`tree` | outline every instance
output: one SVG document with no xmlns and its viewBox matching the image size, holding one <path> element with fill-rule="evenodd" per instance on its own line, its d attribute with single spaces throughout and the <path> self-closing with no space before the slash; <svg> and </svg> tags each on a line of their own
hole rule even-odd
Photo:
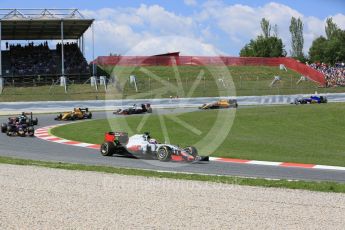
<svg viewBox="0 0 345 230">
<path fill-rule="evenodd" d="M 315 62 L 321 62 L 325 60 L 325 49 L 327 41 L 326 37 L 320 36 L 313 41 L 311 46 L 309 50 L 309 53 L 310 61 Z"/>
<path fill-rule="evenodd" d="M 304 44 L 303 31 L 303 24 L 300 18 L 296 19 L 295 17 L 292 17 L 289 29 L 290 29 L 291 37 L 292 56 L 297 58 L 300 59 L 304 59 L 303 48 Z"/>
<path fill-rule="evenodd" d="M 273 28 L 273 35 L 274 37 L 278 37 L 278 27 L 276 23 Z"/>
<path fill-rule="evenodd" d="M 336 30 L 332 35 L 331 39 L 328 40 L 326 44 L 325 51 L 325 57 L 324 62 L 333 64 L 337 62 L 344 62 L 345 58 L 345 30 Z"/>
<path fill-rule="evenodd" d="M 254 53 L 253 47 L 251 47 L 251 44 L 255 43 L 254 42 L 252 39 L 249 44 L 247 44 L 241 49 L 240 54 L 241 57 L 250 57 L 255 56 Z"/>
<path fill-rule="evenodd" d="M 274 27 L 274 36 L 271 36 L 271 26 L 269 22 L 269 21 L 264 18 L 261 21 L 261 26 L 263 34 L 259 36 L 255 39 L 251 39 L 250 42 L 243 47 L 240 52 L 240 56 L 243 57 L 279 57 L 286 56 L 286 51 L 284 50 L 284 46 L 282 41 L 277 35 L 278 28 L 276 24 Z"/>
<path fill-rule="evenodd" d="M 331 38 L 337 30 L 339 30 L 338 26 L 333 22 L 332 17 L 328 18 L 327 17 L 325 29 L 327 39 L 331 39 Z"/>
<path fill-rule="evenodd" d="M 319 37 L 313 41 L 312 45 L 309 50 L 309 54 L 311 62 L 322 62 L 330 64 L 333 64 L 337 62 L 345 62 L 345 30 L 339 29 L 337 25 L 333 23 L 332 18 L 328 18 L 326 22 L 325 31 L 327 37 Z"/>
<path fill-rule="evenodd" d="M 263 36 L 258 36 L 255 40 L 251 40 L 249 44 L 246 45 L 241 49 L 240 54 L 241 57 L 281 57 L 286 55 L 286 52 L 285 52 L 283 43 L 281 39 L 276 37 L 270 37 L 266 38 Z"/>
<path fill-rule="evenodd" d="M 261 27 L 263 34 L 263 36 L 266 38 L 270 37 L 271 30 L 271 26 L 269 21 L 264 18 L 263 17 L 261 21 L 260 25 L 261 23 Z"/>
</svg>

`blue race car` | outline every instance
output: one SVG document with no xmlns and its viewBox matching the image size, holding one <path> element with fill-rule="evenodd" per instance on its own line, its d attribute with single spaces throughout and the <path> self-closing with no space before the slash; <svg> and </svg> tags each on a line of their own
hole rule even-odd
<svg viewBox="0 0 345 230">
<path fill-rule="evenodd" d="M 314 104 L 327 103 L 327 97 L 323 96 L 314 96 L 316 95 L 308 97 L 300 98 L 296 98 L 294 102 L 294 104 L 298 105 L 299 104 Z"/>
</svg>

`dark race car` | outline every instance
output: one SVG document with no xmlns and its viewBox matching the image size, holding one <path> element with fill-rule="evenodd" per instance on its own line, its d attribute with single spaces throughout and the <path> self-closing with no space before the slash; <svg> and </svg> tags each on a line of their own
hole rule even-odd
<svg viewBox="0 0 345 230">
<path fill-rule="evenodd" d="M 6 133 L 9 136 L 20 136 L 22 137 L 29 136 L 33 137 L 34 135 L 34 127 L 26 124 L 15 123 L 17 124 L 9 125 L 8 124 Z"/>
<path fill-rule="evenodd" d="M 124 109 L 119 109 L 114 112 L 113 113 L 113 114 L 120 115 L 126 115 L 139 114 L 148 113 L 152 113 L 152 109 L 150 104 L 141 104 L 141 105 L 139 108 L 135 103 L 132 107 Z"/>
<path fill-rule="evenodd" d="M 33 115 L 33 113 L 31 112 L 22 112 L 22 114 L 17 118 L 21 120 L 23 120 L 24 119 L 27 125 L 38 125 L 38 120 L 37 116 L 34 120 Z"/>
<path fill-rule="evenodd" d="M 296 98 L 294 102 L 294 104 L 298 105 L 299 104 L 314 104 L 327 103 L 327 97 L 323 96 L 318 96 L 312 95 L 314 96 L 300 98 Z"/>
<path fill-rule="evenodd" d="M 7 129 L 8 125 L 12 125 L 16 123 L 17 122 L 20 124 L 26 124 L 27 126 L 31 126 L 38 125 L 38 120 L 37 116 L 34 120 L 32 112 L 22 112 L 22 114 L 18 116 L 14 117 L 9 117 L 7 123 L 2 123 L 1 128 L 1 132 L 4 133 L 8 130 Z"/>
<path fill-rule="evenodd" d="M 18 117 L 9 117 L 7 123 L 3 123 L 1 126 L 1 133 L 5 133 L 9 136 L 23 136 L 21 137 L 28 136 L 34 136 L 34 125 L 38 125 L 38 119 L 33 119 L 32 113 L 22 113 L 22 115 Z M 30 117 L 28 116 L 26 115 L 30 115 Z"/>
<path fill-rule="evenodd" d="M 192 146 L 182 148 L 178 146 L 169 144 L 160 144 L 154 139 L 150 137 L 149 133 L 138 134 L 128 137 L 128 134 L 124 132 L 109 132 L 105 134 L 104 143 L 100 146 L 100 151 L 103 156 L 111 156 L 115 154 L 118 155 L 130 156 L 138 158 L 142 158 L 155 159 L 162 161 L 182 161 L 186 162 L 207 161 L 210 159 L 206 157 L 199 156 L 196 148 Z"/>
</svg>

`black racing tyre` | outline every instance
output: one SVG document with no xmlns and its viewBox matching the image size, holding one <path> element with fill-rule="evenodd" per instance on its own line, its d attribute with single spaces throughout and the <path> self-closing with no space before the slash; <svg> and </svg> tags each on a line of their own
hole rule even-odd
<svg viewBox="0 0 345 230">
<path fill-rule="evenodd" d="M 7 129 L 6 132 L 11 134 L 11 135 L 16 132 L 16 129 L 14 125 L 7 125 Z"/>
<path fill-rule="evenodd" d="M 12 136 L 12 126 L 8 125 L 7 127 L 6 134 L 8 136 Z"/>
<path fill-rule="evenodd" d="M 62 118 L 62 114 L 60 114 L 54 119 L 57 120 L 61 120 Z"/>
<path fill-rule="evenodd" d="M 29 126 L 27 129 L 27 132 L 30 137 L 33 137 L 34 135 L 34 127 L 33 126 Z"/>
<path fill-rule="evenodd" d="M 160 147 L 157 151 L 157 159 L 161 161 L 170 161 L 171 157 L 171 151 L 168 147 L 164 146 Z"/>
<path fill-rule="evenodd" d="M 37 118 L 33 120 L 33 125 L 38 125 L 38 118 Z"/>
<path fill-rule="evenodd" d="M 188 152 L 188 153 L 194 157 L 198 156 L 198 152 L 196 148 L 194 146 L 190 146 L 184 149 Z"/>
<path fill-rule="evenodd" d="M 1 126 L 1 131 L 2 133 L 6 133 L 7 129 L 7 124 L 6 123 L 2 123 Z"/>
<path fill-rule="evenodd" d="M 116 149 L 116 147 L 113 142 L 105 142 L 101 145 L 100 150 L 101 154 L 104 156 L 111 156 L 115 153 Z"/>
<path fill-rule="evenodd" d="M 87 118 L 90 119 L 92 119 L 92 113 L 91 112 L 89 113 Z"/>
</svg>

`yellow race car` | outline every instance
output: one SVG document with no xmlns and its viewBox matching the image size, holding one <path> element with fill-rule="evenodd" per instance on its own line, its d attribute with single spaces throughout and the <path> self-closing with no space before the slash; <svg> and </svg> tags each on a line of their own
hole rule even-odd
<svg viewBox="0 0 345 230">
<path fill-rule="evenodd" d="M 74 108 L 74 111 L 64 112 L 58 115 L 55 119 L 56 120 L 64 120 L 62 121 L 71 120 L 77 120 L 86 119 L 90 119 L 92 118 L 92 114 L 93 113 L 89 112 L 88 108 Z"/>
<path fill-rule="evenodd" d="M 222 99 L 216 102 L 207 104 L 203 104 L 203 105 L 198 108 L 200 109 L 217 109 L 232 108 L 236 108 L 238 107 L 237 100 L 235 99 Z"/>
</svg>

